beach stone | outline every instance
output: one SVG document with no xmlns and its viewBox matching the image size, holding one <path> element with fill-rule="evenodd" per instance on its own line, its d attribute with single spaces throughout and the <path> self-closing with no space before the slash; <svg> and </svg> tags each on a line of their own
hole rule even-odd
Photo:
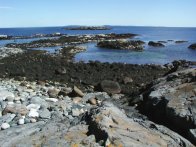
<svg viewBox="0 0 196 147">
<path fill-rule="evenodd" d="M 80 110 L 76 108 L 77 109 L 72 109 L 72 116 L 76 117 L 80 115 L 81 114 Z"/>
<path fill-rule="evenodd" d="M 58 99 L 54 98 L 47 98 L 44 100 L 51 102 L 58 102 Z"/>
<path fill-rule="evenodd" d="M 28 111 L 25 105 L 21 104 L 14 104 L 10 105 L 7 105 L 5 109 L 3 111 L 3 115 L 7 114 L 8 113 L 12 113 L 17 114 L 17 113 L 22 115 L 26 115 L 28 112 Z"/>
<path fill-rule="evenodd" d="M 72 92 L 72 88 L 68 87 L 64 88 L 62 88 L 58 95 L 66 96 L 70 93 Z"/>
<path fill-rule="evenodd" d="M 73 98 L 73 103 L 77 103 L 76 104 L 82 101 L 82 98 L 80 97 L 77 97 Z"/>
<path fill-rule="evenodd" d="M 6 100 L 9 102 L 13 102 L 14 101 L 14 97 L 10 96 L 6 97 Z"/>
<path fill-rule="evenodd" d="M 35 109 L 35 110 L 39 110 L 40 109 L 40 105 L 38 104 L 29 104 L 27 107 L 28 110 Z"/>
<path fill-rule="evenodd" d="M 18 124 L 21 125 L 25 124 L 25 122 L 24 118 L 22 118 L 18 120 Z"/>
<path fill-rule="evenodd" d="M 76 94 L 81 97 L 85 96 L 84 95 L 84 94 L 78 87 L 74 86 L 74 89 L 73 89 Z"/>
<path fill-rule="evenodd" d="M 8 123 L 12 121 L 16 116 L 16 114 L 9 114 L 11 113 L 4 115 L 0 117 L 0 124 L 4 123 Z"/>
<path fill-rule="evenodd" d="M 88 101 L 90 104 L 95 105 L 97 104 L 97 100 L 94 98 L 90 98 Z"/>
<path fill-rule="evenodd" d="M 33 118 L 31 119 L 30 120 L 31 123 L 36 123 L 37 121 L 37 120 Z"/>
<path fill-rule="evenodd" d="M 14 98 L 15 97 L 13 93 L 6 90 L 0 90 L 0 101 L 4 101 L 7 97 L 11 97 Z"/>
<path fill-rule="evenodd" d="M 43 107 L 48 107 L 48 103 L 46 102 L 44 98 L 36 96 L 35 96 L 31 98 L 30 103 L 33 104 L 37 104 L 42 106 Z"/>
<path fill-rule="evenodd" d="M 32 118 L 39 117 L 39 114 L 36 109 L 31 109 L 28 115 L 30 117 L 34 117 Z"/>
<path fill-rule="evenodd" d="M 113 81 L 107 80 L 105 80 L 101 82 L 101 89 L 105 92 L 109 93 L 110 94 L 117 94 L 121 92 L 121 88 L 119 84 L 119 83 Z"/>
<path fill-rule="evenodd" d="M 123 80 L 124 84 L 132 83 L 133 81 L 133 79 L 129 77 L 125 77 Z"/>
<path fill-rule="evenodd" d="M 5 130 L 11 127 L 10 126 L 8 123 L 4 123 L 1 125 L 1 129 Z"/>
<path fill-rule="evenodd" d="M 196 43 L 192 44 L 187 48 L 191 49 L 196 50 Z"/>
<path fill-rule="evenodd" d="M 51 114 L 49 110 L 45 108 L 45 109 L 40 110 L 39 113 L 39 117 L 45 119 L 49 119 L 51 116 Z"/>
<path fill-rule="evenodd" d="M 60 90 L 56 88 L 53 88 L 48 90 L 48 94 L 50 98 L 54 98 L 57 97 L 60 91 Z"/>
</svg>

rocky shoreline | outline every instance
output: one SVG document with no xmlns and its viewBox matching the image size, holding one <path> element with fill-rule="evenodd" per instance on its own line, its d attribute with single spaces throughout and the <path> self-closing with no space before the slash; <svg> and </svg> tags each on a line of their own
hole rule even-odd
<svg viewBox="0 0 196 147">
<path fill-rule="evenodd" d="M 133 34 L 107 34 L 109 35 L 85 36 L 63 36 L 57 39 L 47 40 L 40 40 L 32 43 L 22 44 L 10 44 L 6 46 L 14 48 L 2 48 L 2 55 L 0 59 L 0 124 L 1 128 L 0 133 L 0 141 L 2 147 L 18 146 L 39 146 L 91 146 L 95 147 L 102 146 L 171 146 L 192 146 L 196 145 L 195 120 L 195 99 L 196 69 L 190 66 L 194 62 L 178 61 L 163 66 L 159 65 L 139 65 L 116 63 L 107 63 L 93 62 L 85 63 L 81 62 L 75 63 L 72 60 L 75 54 L 86 49 L 74 43 L 80 43 L 99 40 L 99 41 L 110 40 L 125 39 L 133 37 Z M 43 51 L 37 51 L 27 49 L 42 46 L 49 46 L 67 43 L 57 54 L 49 54 Z"/>
</svg>

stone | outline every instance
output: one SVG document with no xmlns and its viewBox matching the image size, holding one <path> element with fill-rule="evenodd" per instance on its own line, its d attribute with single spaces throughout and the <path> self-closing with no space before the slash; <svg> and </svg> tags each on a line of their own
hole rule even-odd
<svg viewBox="0 0 196 147">
<path fill-rule="evenodd" d="M 22 118 L 18 120 L 18 124 L 21 125 L 25 124 L 25 122 L 24 118 Z"/>
<path fill-rule="evenodd" d="M 30 117 L 34 117 L 32 118 L 39 117 L 39 114 L 36 109 L 31 109 L 28 115 Z"/>
<path fill-rule="evenodd" d="M 97 104 L 97 100 L 95 98 L 91 98 L 87 101 L 92 105 L 96 105 Z"/>
<path fill-rule="evenodd" d="M 33 119 L 30 119 L 31 124 L 32 123 L 36 123 L 37 121 L 38 120 L 31 118 Z"/>
<path fill-rule="evenodd" d="M 17 113 L 22 115 L 26 115 L 28 112 L 28 111 L 25 105 L 21 104 L 14 104 L 10 105 L 7 105 L 5 109 L 3 111 L 3 115 L 7 114 L 8 113 L 12 113 L 17 114 Z"/>
<path fill-rule="evenodd" d="M 129 77 L 125 77 L 123 80 L 124 84 L 132 83 L 133 81 L 133 79 Z"/>
<path fill-rule="evenodd" d="M 15 97 L 13 93 L 6 90 L 0 90 L 0 101 L 4 101 L 7 97 L 11 97 L 14 98 Z"/>
<path fill-rule="evenodd" d="M 11 127 L 10 126 L 8 123 L 4 123 L 1 125 L 1 129 L 5 130 Z"/>
<path fill-rule="evenodd" d="M 46 109 L 41 109 L 39 112 L 39 117 L 45 119 L 50 119 L 51 115 L 50 111 L 49 110 L 45 108 Z"/>
<path fill-rule="evenodd" d="M 47 98 L 44 100 L 51 102 L 58 102 L 58 99 L 54 98 Z"/>
<path fill-rule="evenodd" d="M 78 87 L 74 86 L 74 89 L 73 89 L 76 94 L 81 97 L 85 96 L 84 95 L 84 94 Z"/>
<path fill-rule="evenodd" d="M 76 117 L 80 115 L 81 114 L 80 110 L 76 108 L 77 109 L 72 109 L 72 116 Z"/>
<path fill-rule="evenodd" d="M 58 95 L 60 91 L 60 90 L 56 88 L 53 88 L 48 90 L 48 94 L 50 98 L 56 98 Z"/>
<path fill-rule="evenodd" d="M 30 103 L 33 104 L 37 104 L 42 106 L 43 107 L 48 107 L 48 103 L 43 99 L 45 98 L 35 96 L 31 98 Z"/>
<path fill-rule="evenodd" d="M 38 104 L 29 104 L 27 107 L 28 110 L 35 109 L 35 110 L 39 110 L 40 109 L 40 105 Z"/>
<path fill-rule="evenodd" d="M 9 114 L 11 113 L 4 115 L 0 117 L 0 124 L 5 123 L 10 123 L 12 120 L 13 122 L 13 120 L 16 116 L 16 114 Z"/>
<path fill-rule="evenodd" d="M 70 87 L 66 88 L 62 88 L 60 92 L 59 91 L 59 95 L 66 96 L 72 92 L 72 88 L 68 88 Z"/>
<path fill-rule="evenodd" d="M 13 102 L 14 101 L 14 97 L 10 96 L 6 97 L 6 100 L 9 102 Z"/>
<path fill-rule="evenodd" d="M 109 94 L 117 94 L 121 92 L 121 88 L 119 84 L 119 83 L 113 81 L 105 80 L 101 82 L 101 89 L 105 92 L 107 92 Z"/>
<path fill-rule="evenodd" d="M 73 98 L 73 103 L 77 104 L 78 103 L 82 101 L 82 98 L 80 97 L 77 97 Z"/>
</svg>

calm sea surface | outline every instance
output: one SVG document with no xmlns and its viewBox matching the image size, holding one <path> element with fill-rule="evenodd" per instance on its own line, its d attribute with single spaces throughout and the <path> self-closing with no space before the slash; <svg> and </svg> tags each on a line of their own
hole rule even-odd
<svg viewBox="0 0 196 147">
<path fill-rule="evenodd" d="M 84 31 L 68 30 L 64 30 L 63 27 L 54 27 L 32 28 L 15 28 L 3 29 L 5 28 L 0 29 L 0 34 L 17 36 L 20 35 L 28 36 L 40 33 L 45 34 L 50 34 L 58 32 L 71 35 L 82 34 L 96 34 L 119 33 L 135 33 L 140 35 L 133 39 L 144 40 L 147 44 L 149 40 L 150 41 L 160 41 L 175 40 L 164 44 L 167 46 L 163 48 L 156 48 L 145 45 L 145 49 L 143 52 L 125 51 L 106 49 L 98 48 L 95 43 L 90 43 L 82 45 L 87 47 L 87 51 L 82 53 L 77 54 L 75 57 L 75 61 L 82 61 L 87 62 L 91 60 L 95 61 L 96 60 L 103 62 L 118 62 L 138 64 L 146 64 L 150 63 L 159 64 L 164 64 L 170 62 L 174 60 L 184 59 L 192 61 L 196 61 L 196 51 L 186 48 L 191 44 L 196 42 L 196 28 L 179 28 L 157 27 L 143 27 L 113 26 L 111 30 Z M 17 43 L 21 43 L 30 42 L 37 39 L 20 39 L 16 40 Z M 12 43 L 14 40 L 8 40 L 6 41 L 0 41 L 0 46 L 3 46 L 8 43 Z M 59 47 L 52 48 L 42 48 L 40 49 L 47 50 L 52 53 Z M 183 40 L 188 41 L 187 43 L 177 44 L 173 42 L 178 40 Z"/>
</svg>

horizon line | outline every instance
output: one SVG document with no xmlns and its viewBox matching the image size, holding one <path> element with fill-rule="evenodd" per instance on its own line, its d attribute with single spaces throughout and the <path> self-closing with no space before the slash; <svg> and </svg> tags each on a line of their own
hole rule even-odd
<svg viewBox="0 0 196 147">
<path fill-rule="evenodd" d="M 162 28 L 160 27 L 165 28 L 196 28 L 196 26 L 159 26 L 143 25 L 80 25 L 76 24 L 78 25 L 56 25 L 40 26 L 23 26 L 19 27 L 21 26 L 17 27 L 0 27 L 0 29 L 10 29 L 14 28 L 12 29 L 17 28 L 39 28 L 54 27 L 61 27 L 76 26 L 104 26 L 119 27 L 158 27 Z"/>
</svg>

